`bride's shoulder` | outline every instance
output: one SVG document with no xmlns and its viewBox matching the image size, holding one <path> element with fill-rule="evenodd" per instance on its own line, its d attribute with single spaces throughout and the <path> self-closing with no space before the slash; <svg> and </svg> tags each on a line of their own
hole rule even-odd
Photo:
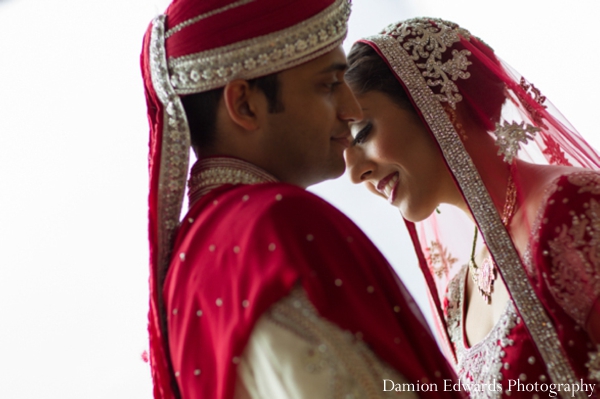
<svg viewBox="0 0 600 399">
<path fill-rule="evenodd" d="M 570 221 L 575 214 L 579 214 L 600 203 L 600 171 L 571 167 L 535 165 L 527 179 L 529 183 L 528 195 L 525 199 L 530 215 L 534 221 L 534 230 L 543 230 L 543 227 L 550 227 L 553 231 L 556 226 Z"/>
<path fill-rule="evenodd" d="M 525 164 L 521 164 L 519 168 L 521 183 L 526 198 L 542 206 L 545 206 L 545 201 L 557 191 L 561 191 L 571 186 L 581 187 L 591 185 L 596 187 L 600 194 L 600 171 L 568 166 Z"/>
<path fill-rule="evenodd" d="M 536 192 L 547 200 L 558 192 L 565 191 L 563 195 L 574 195 L 586 192 L 590 192 L 594 194 L 600 194 L 600 171 L 574 167 L 546 165 L 532 165 L 533 171 L 528 179 L 534 187 L 532 191 Z"/>
<path fill-rule="evenodd" d="M 523 215 L 527 220 L 533 221 L 534 231 L 543 226 L 542 220 L 555 220 L 567 217 L 574 209 L 568 208 L 582 206 L 584 201 L 590 201 L 583 192 L 600 195 L 600 172 L 587 169 L 565 166 L 523 164 L 519 166 L 518 189 L 518 196 L 522 199 Z"/>
</svg>

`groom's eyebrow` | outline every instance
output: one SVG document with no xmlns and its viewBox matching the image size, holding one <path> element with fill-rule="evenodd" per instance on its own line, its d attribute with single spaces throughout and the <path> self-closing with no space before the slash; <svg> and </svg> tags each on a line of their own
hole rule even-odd
<svg viewBox="0 0 600 399">
<path fill-rule="evenodd" d="M 319 74 L 323 74 L 327 73 L 341 71 L 339 72 L 344 72 L 348 67 L 349 66 L 345 63 L 339 63 L 337 62 L 330 65 L 319 72 Z"/>
</svg>

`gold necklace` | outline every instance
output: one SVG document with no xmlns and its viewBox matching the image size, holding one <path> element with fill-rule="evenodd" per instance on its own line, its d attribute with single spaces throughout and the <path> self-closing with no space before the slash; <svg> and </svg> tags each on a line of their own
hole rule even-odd
<svg viewBox="0 0 600 399">
<path fill-rule="evenodd" d="M 478 228 L 476 224 L 475 229 L 471 255 L 468 265 L 470 273 L 474 282 L 477 286 L 480 293 L 488 305 L 491 303 L 491 295 L 493 291 L 493 286 L 497 276 L 497 267 L 490 254 L 487 255 L 479 267 L 475 261 L 475 254 L 478 232 Z M 512 169 L 511 171 L 508 182 L 504 207 L 502 215 L 502 223 L 507 229 L 516 209 L 516 186 L 512 177 Z"/>
</svg>

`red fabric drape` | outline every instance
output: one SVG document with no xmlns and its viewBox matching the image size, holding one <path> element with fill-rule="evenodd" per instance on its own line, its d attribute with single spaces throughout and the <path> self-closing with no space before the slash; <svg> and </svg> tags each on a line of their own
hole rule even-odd
<svg viewBox="0 0 600 399">
<path fill-rule="evenodd" d="M 263 0 L 249 2 L 203 19 L 201 23 L 195 23 L 185 29 L 174 34 L 166 40 L 166 47 L 169 57 L 178 57 L 218 48 L 275 32 L 297 24 L 317 14 L 332 4 L 331 0 Z M 238 3 L 238 1 L 228 1 L 226 5 L 222 0 L 204 1 L 174 1 L 166 11 L 168 30 L 189 19 L 224 7 L 230 4 Z"/>
<path fill-rule="evenodd" d="M 418 308 L 385 259 L 363 233 L 345 216 L 321 199 L 297 187 L 280 183 L 267 183 L 249 186 L 224 186 L 211 192 L 197 202 L 186 216 L 175 246 L 174 258 L 165 286 L 165 295 L 169 317 L 170 345 L 174 365 L 183 396 L 187 398 L 232 398 L 237 364 L 232 360 L 241 355 L 256 321 L 269 307 L 288 293 L 297 284 L 301 285 L 320 314 L 343 329 L 360 335 L 378 356 L 413 383 L 435 383 L 440 391 L 428 393 L 429 398 L 463 397 L 461 392 L 443 392 L 444 380 L 454 379 L 453 372 L 441 353 Z"/>
</svg>

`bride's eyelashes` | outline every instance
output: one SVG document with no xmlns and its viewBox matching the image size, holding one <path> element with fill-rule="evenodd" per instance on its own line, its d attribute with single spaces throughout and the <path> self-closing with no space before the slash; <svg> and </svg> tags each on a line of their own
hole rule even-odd
<svg viewBox="0 0 600 399">
<path fill-rule="evenodd" d="M 371 122 L 369 122 L 357 133 L 352 143 L 352 145 L 354 145 L 361 144 L 365 142 L 373 126 Z"/>
</svg>

